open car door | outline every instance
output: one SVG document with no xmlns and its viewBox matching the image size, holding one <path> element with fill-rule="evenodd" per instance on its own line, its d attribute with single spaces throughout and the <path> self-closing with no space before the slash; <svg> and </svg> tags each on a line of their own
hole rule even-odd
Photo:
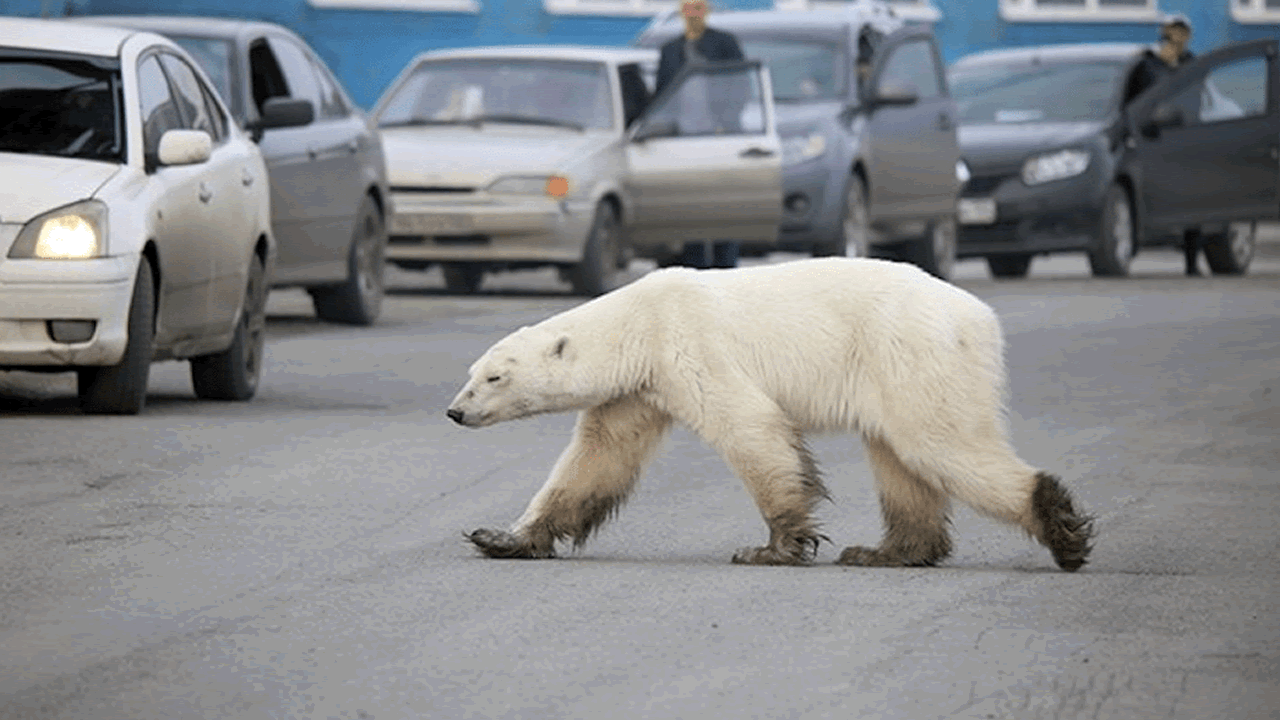
<svg viewBox="0 0 1280 720">
<path fill-rule="evenodd" d="M 631 129 L 626 149 L 628 168 L 625 184 L 632 198 L 628 232 L 632 244 L 642 252 L 665 246 L 676 253 L 685 241 L 728 240 L 756 243 L 775 243 L 782 210 L 780 139 L 777 134 L 769 75 L 758 60 L 686 66 L 663 92 L 657 96 Z"/>
<path fill-rule="evenodd" d="M 1136 99 L 1128 112 L 1134 157 L 1141 168 L 1141 193 L 1149 226 L 1159 228 L 1274 218 L 1280 215 L 1280 71 L 1275 38 L 1232 44 L 1192 61 Z"/>
</svg>

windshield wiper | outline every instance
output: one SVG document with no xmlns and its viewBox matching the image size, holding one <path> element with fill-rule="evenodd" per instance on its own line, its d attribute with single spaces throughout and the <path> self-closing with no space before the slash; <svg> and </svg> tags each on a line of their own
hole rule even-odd
<svg viewBox="0 0 1280 720">
<path fill-rule="evenodd" d="M 581 131 L 585 131 L 585 126 L 574 122 L 538 116 L 532 116 L 516 114 L 486 114 L 475 117 L 475 122 L 491 122 L 540 125 L 564 127 Z"/>
<path fill-rule="evenodd" d="M 396 127 L 437 126 L 446 126 L 465 125 L 474 127 L 478 127 L 480 123 L 478 119 L 444 119 L 422 118 L 413 118 L 408 120 L 380 123 L 379 127 L 387 128 Z"/>
</svg>

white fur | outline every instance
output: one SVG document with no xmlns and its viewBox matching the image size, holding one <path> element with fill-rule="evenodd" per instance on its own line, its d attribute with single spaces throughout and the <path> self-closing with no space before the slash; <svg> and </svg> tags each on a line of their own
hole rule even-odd
<svg viewBox="0 0 1280 720">
<path fill-rule="evenodd" d="M 1016 457 L 1007 440 L 1002 332 L 994 310 L 974 296 L 905 263 L 830 257 L 733 270 L 665 269 L 502 339 L 471 366 L 469 381 L 451 405 L 467 425 L 480 426 L 545 412 L 582 411 L 576 435 L 514 531 L 522 532 L 592 495 L 625 495 L 672 421 L 682 423 L 718 450 L 747 484 L 767 520 L 797 502 L 796 438 L 807 432 L 856 432 L 881 444 L 872 458 L 883 493 L 900 493 L 893 480 L 899 466 L 948 497 L 958 498 L 985 514 L 1031 528 L 1030 502 L 1035 470 Z"/>
</svg>

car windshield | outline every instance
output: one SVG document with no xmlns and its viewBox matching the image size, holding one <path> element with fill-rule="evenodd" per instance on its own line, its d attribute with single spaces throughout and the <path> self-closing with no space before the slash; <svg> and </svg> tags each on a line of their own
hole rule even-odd
<svg viewBox="0 0 1280 720">
<path fill-rule="evenodd" d="M 594 62 L 495 58 L 427 61 L 420 64 L 389 93 L 379 112 L 378 122 L 383 128 L 392 126 L 494 122 L 600 129 L 614 126 L 610 89 L 604 64 Z"/>
<path fill-rule="evenodd" d="M 958 105 L 962 122 L 967 124 L 1082 121 L 1103 119 L 1118 103 L 1122 75 L 1126 66 L 1119 62 L 1045 62 L 1035 60 L 1030 62 L 1005 63 L 954 67 L 949 74 L 950 89 Z"/>
<path fill-rule="evenodd" d="M 168 35 L 171 39 L 189 53 L 209 76 L 221 96 L 238 118 L 242 116 L 238 96 L 233 91 L 231 61 L 234 47 L 230 41 L 218 38 L 177 35 Z"/>
<path fill-rule="evenodd" d="M 123 163 L 125 158 L 124 125 L 118 68 L 106 67 L 100 59 L 60 55 L 41 55 L 25 51 L 9 53 L 0 48 L 0 151 L 81 158 Z"/>
<path fill-rule="evenodd" d="M 770 70 L 774 99 L 779 102 L 801 102 L 841 98 L 845 92 L 845 54 L 840 44 L 817 37 L 741 35 L 740 39 L 744 54 L 749 59 L 757 59 L 766 63 Z"/>
</svg>

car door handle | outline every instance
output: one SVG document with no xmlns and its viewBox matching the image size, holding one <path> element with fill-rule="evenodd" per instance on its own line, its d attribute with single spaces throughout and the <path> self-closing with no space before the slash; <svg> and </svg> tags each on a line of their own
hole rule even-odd
<svg viewBox="0 0 1280 720">
<path fill-rule="evenodd" d="M 740 152 L 739 156 L 746 158 L 761 158 L 774 156 L 775 152 L 768 149 L 757 147 L 752 147 Z"/>
<path fill-rule="evenodd" d="M 199 188 L 198 197 L 201 202 L 206 204 L 210 202 L 213 196 L 213 192 L 206 184 L 202 182 Z"/>
<path fill-rule="evenodd" d="M 943 113 L 938 116 L 938 121 L 937 125 L 940 131 L 948 131 L 953 128 L 954 124 L 949 115 Z"/>
<path fill-rule="evenodd" d="M 253 175 L 248 171 L 246 169 L 242 169 L 242 173 L 241 178 L 242 186 L 247 187 L 253 186 L 254 179 Z"/>
<path fill-rule="evenodd" d="M 352 140 L 347 144 L 347 148 L 350 153 L 354 154 L 358 153 L 360 148 L 360 144 L 358 140 Z"/>
<path fill-rule="evenodd" d="M 309 160 L 314 161 L 318 158 L 318 151 L 314 148 L 307 148 L 307 153 Z"/>
</svg>

